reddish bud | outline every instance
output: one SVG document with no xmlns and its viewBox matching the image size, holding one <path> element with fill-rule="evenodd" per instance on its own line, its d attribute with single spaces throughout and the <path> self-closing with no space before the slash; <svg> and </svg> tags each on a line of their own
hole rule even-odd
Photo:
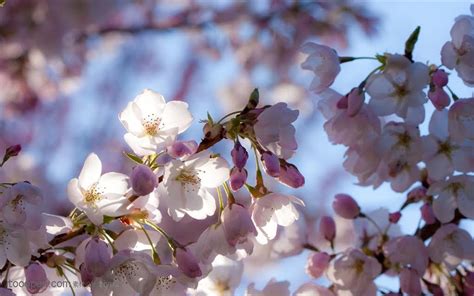
<svg viewBox="0 0 474 296">
<path fill-rule="evenodd" d="M 240 169 L 236 167 L 235 167 L 231 169 L 230 174 L 230 186 L 233 191 L 236 191 L 240 189 L 245 183 L 248 175 L 246 169 Z"/>
<path fill-rule="evenodd" d="M 193 278 L 199 277 L 203 274 L 199 266 L 198 262 L 196 258 L 192 252 L 184 248 L 177 248 L 176 250 L 175 257 L 178 268 L 187 276 Z"/>
<path fill-rule="evenodd" d="M 389 216 L 389 222 L 393 224 L 399 223 L 398 222 L 400 219 L 402 215 L 401 212 L 397 211 L 398 212 L 390 213 Z"/>
<path fill-rule="evenodd" d="M 235 166 L 236 167 L 240 169 L 244 168 L 248 159 L 248 153 L 245 148 L 241 145 L 239 141 L 236 141 L 233 149 L 231 152 L 232 159 Z"/>
<path fill-rule="evenodd" d="M 448 77 L 447 73 L 443 70 L 441 69 L 437 69 L 432 75 L 432 81 L 435 86 L 439 87 L 443 87 L 447 85 L 448 83 Z"/>
<path fill-rule="evenodd" d="M 323 216 L 320 221 L 319 227 L 320 233 L 324 236 L 326 240 L 331 241 L 335 238 L 336 232 L 336 227 L 335 222 L 333 218 L 328 216 Z"/>
<path fill-rule="evenodd" d="M 280 174 L 280 165 L 278 157 L 274 154 L 270 152 L 264 152 L 261 157 L 261 159 L 263 163 L 264 168 L 267 174 L 273 177 L 278 177 Z"/>
<path fill-rule="evenodd" d="M 155 189 L 158 184 L 157 176 L 153 172 L 148 166 L 144 165 L 137 165 L 133 170 L 130 178 L 133 190 L 137 195 L 142 196 L 146 195 L 150 193 Z"/>
<path fill-rule="evenodd" d="M 436 220 L 434 212 L 431 205 L 427 203 L 426 203 L 420 208 L 421 212 L 421 216 L 423 220 L 424 220 L 426 224 L 432 224 L 436 222 Z"/>
<path fill-rule="evenodd" d="M 305 180 L 304 176 L 300 173 L 296 166 L 295 166 L 291 164 L 286 164 L 288 165 L 282 166 L 280 168 L 279 177 L 279 181 L 284 184 L 290 187 L 294 188 L 298 188 L 304 185 L 305 184 Z"/>
</svg>

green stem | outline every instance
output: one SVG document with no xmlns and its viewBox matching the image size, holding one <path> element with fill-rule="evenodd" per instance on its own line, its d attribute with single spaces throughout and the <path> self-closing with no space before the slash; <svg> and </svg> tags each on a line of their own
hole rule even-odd
<svg viewBox="0 0 474 296">
<path fill-rule="evenodd" d="M 161 228 L 152 222 L 148 220 L 145 220 L 144 222 L 155 230 L 157 231 L 166 238 L 169 246 L 172 251 L 176 251 L 175 250 L 177 247 L 177 245 L 175 241 Z"/>
<path fill-rule="evenodd" d="M 224 181 L 223 186 L 224 188 L 228 199 L 228 203 L 229 205 L 235 203 L 235 199 L 226 181 L 225 183 Z"/>
<path fill-rule="evenodd" d="M 219 124 L 225 119 L 230 116 L 237 114 L 238 114 L 242 111 L 236 111 L 232 112 L 226 115 L 220 119 L 217 123 L 218 124 Z"/>
<path fill-rule="evenodd" d="M 161 262 L 161 260 L 159 256 L 151 239 L 148 233 L 144 227 L 143 224 L 139 224 L 145 235 L 146 236 L 149 243 L 152 249 L 152 258 L 155 258 L 155 255 L 158 260 L 158 264 L 162 263 Z"/>
<path fill-rule="evenodd" d="M 460 100 L 459 99 L 459 98 L 452 90 L 447 84 L 446 87 L 450 93 L 454 101 Z"/>
<path fill-rule="evenodd" d="M 344 57 L 339 57 L 339 61 L 342 65 L 342 63 L 350 62 L 356 60 L 377 60 L 377 58 L 373 57 L 352 57 L 342 56 Z"/>
</svg>

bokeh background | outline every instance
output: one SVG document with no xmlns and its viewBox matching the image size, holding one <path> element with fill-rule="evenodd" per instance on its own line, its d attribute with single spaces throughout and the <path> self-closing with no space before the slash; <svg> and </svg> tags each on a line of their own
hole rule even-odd
<svg viewBox="0 0 474 296">
<path fill-rule="evenodd" d="M 333 46 L 341 56 L 369 56 L 386 52 L 402 52 L 405 40 L 417 25 L 421 25 L 421 34 L 414 53 L 415 60 L 440 64 L 440 48 L 449 38 L 449 31 L 456 16 L 469 13 L 469 1 L 297 1 L 273 0 L 243 1 L 218 0 L 136 1 L 114 0 L 9 0 L 0 10 L 0 151 L 13 144 L 22 144 L 23 152 L 0 169 L 0 180 L 7 182 L 30 180 L 44 191 L 46 200 L 45 211 L 64 215 L 70 210 L 65 191 L 68 180 L 77 175 L 87 154 L 93 151 L 103 160 L 105 170 L 129 172 L 131 165 L 121 153 L 127 149 L 122 137 L 124 132 L 117 115 L 143 88 L 150 88 L 163 94 L 168 99 L 188 101 L 195 118 L 194 124 L 182 138 L 199 140 L 202 135 L 200 119 L 205 119 L 207 111 L 216 118 L 243 107 L 252 89 L 258 86 L 263 103 L 286 102 L 293 108 L 300 110 L 300 117 L 297 122 L 298 152 L 293 160 L 306 177 L 306 187 L 289 192 L 304 199 L 307 205 L 302 219 L 309 227 L 323 214 L 331 213 L 330 202 L 335 193 L 346 192 L 352 194 L 368 212 L 383 206 L 393 211 L 403 203 L 403 195 L 393 193 L 386 185 L 376 190 L 357 186 L 356 180 L 342 169 L 344 148 L 330 145 L 323 129 L 323 119 L 316 109 L 318 97 L 306 90 L 313 76 L 299 67 L 304 57 L 299 51 L 300 45 L 309 40 Z M 291 290 L 311 279 L 303 272 L 307 254 L 303 253 L 270 266 L 246 264 L 248 275 L 238 293 L 252 280 L 260 287 L 271 278 L 291 280 Z M 375 66 L 372 62 L 362 60 L 342 65 L 342 71 L 333 87 L 343 94 L 360 83 Z M 411 232 L 417 225 L 419 206 L 408 207 L 401 224 L 402 230 Z M 451 86 L 461 98 L 473 95 L 453 73 L 450 78 Z M 397 285 L 389 279 L 383 278 L 383 286 Z M 346 240 L 352 239 L 348 232 Z"/>
</svg>

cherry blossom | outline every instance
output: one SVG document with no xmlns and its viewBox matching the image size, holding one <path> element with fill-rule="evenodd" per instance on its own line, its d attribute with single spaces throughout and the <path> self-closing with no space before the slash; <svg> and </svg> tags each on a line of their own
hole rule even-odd
<svg viewBox="0 0 474 296">
<path fill-rule="evenodd" d="M 461 99 L 457 101 L 450 107 L 448 117 L 448 124 L 449 134 L 456 140 L 461 142 L 466 139 L 474 140 L 474 122 L 473 118 L 474 110 L 474 98 L 470 98 L 468 99 Z"/>
<path fill-rule="evenodd" d="M 434 235 L 428 247 L 429 255 L 431 260 L 436 263 L 444 263 L 446 267 L 450 270 L 454 269 L 462 260 L 474 260 L 474 242 L 470 234 L 465 230 L 460 228 L 454 224 L 446 224 L 441 227 Z"/>
<path fill-rule="evenodd" d="M 315 76 L 311 82 L 310 89 L 317 93 L 319 93 L 330 87 L 333 82 L 340 71 L 339 57 L 334 50 L 326 46 L 310 42 L 308 42 L 302 46 L 301 51 L 309 56 L 307 58 L 300 66 L 304 69 L 309 70 L 314 72 Z"/>
<path fill-rule="evenodd" d="M 299 111 L 289 109 L 286 103 L 278 103 L 265 109 L 258 117 L 257 122 L 254 126 L 255 134 L 260 144 L 281 158 L 288 159 L 292 157 L 298 146 L 295 137 L 295 128 L 292 124 L 297 118 L 299 114 Z"/>
<path fill-rule="evenodd" d="M 452 176 L 447 180 L 434 183 L 428 190 L 428 194 L 432 195 L 436 198 L 433 203 L 433 209 L 437 219 L 444 223 L 452 221 L 455 215 L 455 210 L 457 209 L 465 216 L 472 219 L 474 218 L 474 177 L 469 175 L 459 175 L 457 176 Z"/>
<path fill-rule="evenodd" d="M 265 287 L 261 290 L 256 289 L 254 284 L 253 283 L 249 285 L 246 291 L 245 295 L 248 296 L 288 296 L 290 295 L 289 286 L 289 282 L 287 281 L 276 281 L 274 278 L 267 283 Z"/>
<path fill-rule="evenodd" d="M 471 85 L 474 83 L 473 70 L 473 58 L 474 58 L 472 49 L 474 42 L 474 18 L 470 15 L 462 15 L 456 18 L 455 23 L 451 29 L 450 33 L 452 40 L 445 43 L 441 51 L 441 57 L 443 65 L 444 65 L 450 69 L 454 69 L 457 71 L 458 75 L 467 85 Z M 473 9 L 471 5 L 471 14 Z"/>
<path fill-rule="evenodd" d="M 186 214 L 195 219 L 203 219 L 214 214 L 216 209 L 216 201 L 211 190 L 221 186 L 229 177 L 229 171 L 228 164 L 222 157 L 214 157 L 208 152 L 203 152 L 195 155 L 185 161 L 178 160 L 174 160 L 165 167 L 164 179 L 163 184 L 165 188 L 165 194 L 163 198 L 168 207 L 168 212 L 175 220 L 179 221 Z"/>
<path fill-rule="evenodd" d="M 31 230 L 38 230 L 42 224 L 42 217 L 39 208 L 43 200 L 41 192 L 37 187 L 25 182 L 20 182 L 9 188 L 2 196 L 0 203 L 1 213 L 3 218 L 7 223 L 12 225 L 23 226 Z"/>
<path fill-rule="evenodd" d="M 285 226 L 289 226 L 299 217 L 299 213 L 295 205 L 305 206 L 304 205 L 303 201 L 293 196 L 289 196 L 277 193 L 270 193 L 256 200 L 252 206 L 252 219 L 256 227 L 258 233 L 255 239 L 261 244 L 266 244 L 268 241 L 273 239 L 276 235 L 278 225 Z"/>
<path fill-rule="evenodd" d="M 127 106 L 119 116 L 120 120 L 127 131 L 124 138 L 127 143 L 132 149 L 136 153 L 140 155 L 148 155 L 153 153 L 171 143 L 177 135 L 185 131 L 190 125 L 192 121 L 192 116 L 188 110 L 188 104 L 180 101 L 175 101 L 165 102 L 163 96 L 151 90 L 146 89 L 131 102 Z"/>
<path fill-rule="evenodd" d="M 103 215 L 116 216 L 126 213 L 126 201 L 125 194 L 128 189 L 128 177 L 123 174 L 113 172 L 107 173 L 102 175 L 102 164 L 97 155 L 92 153 L 88 156 L 80 173 L 79 177 L 71 180 L 68 185 L 68 192 L 69 200 L 78 208 L 84 211 L 89 219 L 96 225 L 103 224 Z"/>
<path fill-rule="evenodd" d="M 336 286 L 339 292 L 347 290 L 350 291 L 351 295 L 375 295 L 375 292 L 370 292 L 375 290 L 373 281 L 375 277 L 379 275 L 381 271 L 381 265 L 372 257 L 366 255 L 357 249 L 349 249 L 337 259 L 331 262 L 331 264 L 327 272 L 328 277 Z"/>
<path fill-rule="evenodd" d="M 395 114 L 403 118 L 407 118 L 409 109 L 423 109 L 423 105 L 427 100 L 426 94 L 422 91 L 428 84 L 430 80 L 428 66 L 418 62 L 412 63 L 405 56 L 386 54 L 386 64 L 383 72 L 372 75 L 367 83 L 367 92 L 370 96 L 369 106 L 373 109 L 376 114 L 380 116 Z"/>
</svg>

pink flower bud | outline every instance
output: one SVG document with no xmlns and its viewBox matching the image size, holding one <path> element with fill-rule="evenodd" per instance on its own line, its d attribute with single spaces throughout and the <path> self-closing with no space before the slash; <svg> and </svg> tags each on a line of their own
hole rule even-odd
<svg viewBox="0 0 474 296">
<path fill-rule="evenodd" d="M 280 165 L 279 160 L 277 156 L 270 152 L 264 152 L 261 157 L 263 164 L 265 170 L 267 174 L 273 177 L 278 177 L 280 173 Z"/>
<path fill-rule="evenodd" d="M 22 148 L 21 145 L 14 145 L 12 146 L 11 146 L 6 149 L 5 156 L 11 157 L 16 156 L 19 154 Z"/>
<path fill-rule="evenodd" d="M 107 270 L 109 264 L 112 257 L 112 253 L 111 250 L 105 242 L 101 240 L 97 237 L 93 237 L 87 244 L 85 248 L 85 252 L 84 259 L 85 268 L 94 276 L 99 277 L 103 275 Z"/>
<path fill-rule="evenodd" d="M 245 148 L 241 145 L 239 141 L 236 141 L 233 149 L 231 152 L 232 159 L 235 166 L 240 169 L 244 168 L 248 159 L 248 153 Z"/>
<path fill-rule="evenodd" d="M 191 140 L 192 141 L 175 141 L 170 147 L 169 146 L 167 151 L 170 156 L 174 158 L 180 158 L 185 156 L 194 154 L 196 152 L 198 145 L 195 141 Z"/>
<path fill-rule="evenodd" d="M 175 257 L 178 268 L 187 276 L 193 278 L 199 277 L 203 274 L 199 266 L 197 259 L 192 252 L 184 248 L 177 248 L 176 250 Z"/>
<path fill-rule="evenodd" d="M 427 189 L 424 187 L 417 187 L 413 189 L 408 193 L 407 198 L 410 202 L 418 202 L 418 201 L 426 199 L 427 195 Z"/>
<path fill-rule="evenodd" d="M 236 191 L 240 189 L 245 183 L 248 175 L 246 169 L 239 169 L 235 167 L 231 169 L 230 174 L 230 186 L 233 191 Z"/>
<path fill-rule="evenodd" d="M 321 233 L 325 238 L 326 240 L 331 241 L 335 238 L 336 232 L 336 227 L 335 222 L 333 218 L 328 216 L 323 216 L 320 221 L 319 229 Z"/>
<path fill-rule="evenodd" d="M 152 192 L 158 184 L 157 176 L 153 172 L 148 166 L 139 164 L 135 167 L 132 172 L 131 177 L 131 182 L 133 190 L 137 195 L 142 196 L 146 195 Z"/>
<path fill-rule="evenodd" d="M 365 99 L 365 96 L 363 91 L 362 93 L 358 87 L 352 89 L 350 93 L 347 95 L 348 101 L 348 105 L 347 112 L 348 116 L 352 117 L 358 114 L 364 103 Z"/>
<path fill-rule="evenodd" d="M 306 266 L 306 273 L 314 278 L 318 278 L 322 276 L 326 269 L 328 268 L 331 257 L 326 253 L 324 252 L 316 252 L 309 257 Z"/>
<path fill-rule="evenodd" d="M 409 268 L 403 268 L 401 272 L 400 273 L 400 287 L 403 292 L 409 295 L 420 295 L 422 291 L 421 288 L 420 277 L 417 272 L 416 270 Z"/>
<path fill-rule="evenodd" d="M 305 180 L 304 176 L 300 173 L 296 166 L 295 166 L 291 164 L 288 164 L 280 167 L 279 180 L 282 183 L 290 187 L 294 188 L 298 188 L 304 185 L 305 184 Z"/>
<path fill-rule="evenodd" d="M 443 87 L 447 85 L 448 83 L 448 77 L 447 73 L 443 70 L 441 69 L 437 69 L 432 75 L 432 81 L 435 86 L 439 87 Z"/>
<path fill-rule="evenodd" d="M 81 280 L 83 286 L 87 286 L 93 281 L 94 277 L 92 273 L 85 267 L 85 264 L 81 264 L 80 269 L 79 267 Z"/>
<path fill-rule="evenodd" d="M 432 224 L 436 222 L 436 220 L 434 212 L 431 205 L 427 203 L 426 203 L 420 208 L 421 212 L 421 216 L 423 220 L 424 220 L 426 224 Z"/>
<path fill-rule="evenodd" d="M 464 278 L 464 286 L 463 284 L 465 295 L 474 295 L 474 273 L 468 271 L 465 277 Z"/>
<path fill-rule="evenodd" d="M 356 201 L 350 196 L 346 194 L 337 194 L 333 203 L 333 208 L 336 213 L 340 216 L 346 219 L 353 219 L 360 215 L 360 209 Z"/>
<path fill-rule="evenodd" d="M 398 222 L 400 219 L 402 215 L 401 212 L 397 211 L 398 212 L 390 213 L 389 216 L 389 222 L 393 224 L 399 223 Z"/>
<path fill-rule="evenodd" d="M 437 110 L 441 110 L 450 105 L 450 98 L 448 94 L 442 89 L 444 88 L 438 87 L 436 86 L 434 90 L 435 91 L 431 91 L 428 93 L 428 97 L 434 106 Z"/>
<path fill-rule="evenodd" d="M 257 235 L 257 231 L 249 213 L 247 209 L 242 206 L 238 204 L 234 203 L 225 208 L 222 215 L 223 225 L 226 239 L 229 244 L 234 247 L 238 244 L 242 243 L 247 241 L 247 237 L 252 234 L 255 236 Z"/>
<path fill-rule="evenodd" d="M 44 268 L 40 264 L 35 262 L 26 267 L 25 272 L 25 279 L 26 277 L 25 284 L 27 289 L 29 293 L 34 294 L 40 293 L 46 290 L 49 284 L 49 281 L 47 277 Z"/>
</svg>

